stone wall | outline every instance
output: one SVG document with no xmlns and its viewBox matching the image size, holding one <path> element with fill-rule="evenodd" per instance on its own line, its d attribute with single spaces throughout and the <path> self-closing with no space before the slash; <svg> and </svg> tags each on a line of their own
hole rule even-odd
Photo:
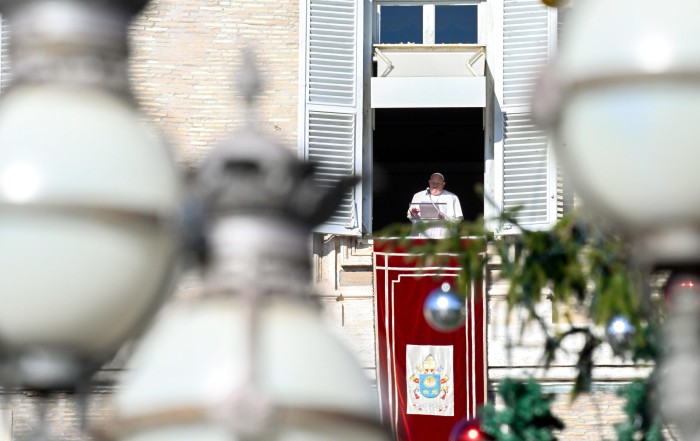
<svg viewBox="0 0 700 441">
<path fill-rule="evenodd" d="M 242 112 L 243 105 L 236 87 L 236 76 L 242 64 L 242 49 L 250 46 L 256 54 L 265 85 L 257 107 L 262 127 L 280 138 L 296 151 L 297 116 L 299 0 L 226 1 L 222 0 L 153 0 L 131 25 L 131 70 L 132 84 L 137 99 L 146 113 L 168 138 L 179 161 L 187 166 L 194 166 L 206 156 L 207 152 L 244 120 Z"/>
<path fill-rule="evenodd" d="M 92 393 L 87 403 L 87 412 L 89 424 L 84 432 L 81 427 L 81 413 L 76 394 L 55 394 L 44 400 L 46 416 L 46 429 L 50 439 L 65 441 L 88 441 L 93 438 L 90 431 L 103 426 L 109 421 L 112 414 L 110 401 L 112 394 L 112 388 L 95 388 Z M 30 392 L 8 393 L 1 394 L 0 417 L 7 416 L 7 420 L 0 420 L 0 441 L 21 440 L 29 439 L 39 427 L 38 411 L 41 400 L 38 395 Z M 11 438 L 6 437 L 11 433 Z M 8 413 L 3 416 L 2 412 Z"/>
<path fill-rule="evenodd" d="M 566 426 L 564 430 L 558 433 L 559 439 L 569 441 L 588 440 L 617 439 L 614 429 L 614 424 L 624 421 L 625 417 L 623 406 L 625 402 L 610 388 L 603 389 L 579 396 L 575 401 L 571 402 L 569 393 L 558 393 L 552 407 L 553 413 L 561 418 Z"/>
<path fill-rule="evenodd" d="M 564 421 L 566 428 L 557 434 L 559 439 L 567 441 L 588 440 L 615 439 L 613 425 L 624 420 L 623 400 L 616 395 L 613 387 L 608 386 L 580 396 L 572 403 L 566 386 L 553 391 L 545 386 L 545 390 L 555 393 L 556 397 L 552 407 L 554 413 Z M 75 395 L 59 394 L 48 399 L 47 404 L 47 418 L 49 433 L 52 437 L 66 441 L 88 441 L 92 437 L 80 431 L 80 416 Z M 36 395 L 30 393 L 2 394 L 4 402 L 2 408 L 11 410 L 12 439 L 16 440 L 28 438 L 38 426 L 37 409 L 38 400 Z M 101 388 L 94 391 L 89 401 L 88 414 L 91 430 L 97 428 L 108 422 L 111 415 L 110 397 L 112 392 L 111 388 Z M 5 441 L 2 424 L 0 424 L 0 440 Z"/>
</svg>

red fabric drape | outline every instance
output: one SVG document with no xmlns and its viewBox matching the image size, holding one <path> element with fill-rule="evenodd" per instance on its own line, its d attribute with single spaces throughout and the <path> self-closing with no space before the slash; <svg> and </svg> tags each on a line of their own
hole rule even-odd
<svg viewBox="0 0 700 441">
<path fill-rule="evenodd" d="M 378 383 L 384 420 L 391 425 L 398 441 L 432 441 L 447 440 L 452 427 L 462 418 L 475 416 L 478 405 L 484 403 L 486 396 L 485 318 L 484 299 L 481 282 L 474 284 L 474 296 L 468 300 L 467 320 L 465 325 L 454 331 L 448 333 L 437 331 L 430 327 L 423 317 L 423 303 L 430 292 L 444 281 L 455 282 L 458 274 L 456 263 L 440 268 L 418 268 L 416 257 L 408 255 L 391 240 L 375 240 L 375 269 Z M 453 378 L 449 379 L 454 392 L 455 408 L 454 416 L 415 415 L 407 413 L 407 377 L 406 348 L 409 345 L 453 345 Z"/>
</svg>

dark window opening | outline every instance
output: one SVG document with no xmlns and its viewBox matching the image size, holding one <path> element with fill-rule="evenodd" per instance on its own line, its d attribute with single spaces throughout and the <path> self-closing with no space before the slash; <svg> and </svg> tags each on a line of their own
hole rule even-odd
<svg viewBox="0 0 700 441">
<path fill-rule="evenodd" d="M 414 193 L 426 188 L 430 173 L 442 172 L 446 179 L 446 189 L 459 196 L 465 219 L 474 220 L 483 214 L 484 203 L 482 194 L 476 191 L 477 186 L 483 186 L 484 170 L 484 149 L 483 108 L 437 108 L 433 109 L 375 109 L 375 120 L 373 138 L 373 231 L 377 232 L 391 224 L 409 222 L 406 216 L 409 203 Z"/>
</svg>

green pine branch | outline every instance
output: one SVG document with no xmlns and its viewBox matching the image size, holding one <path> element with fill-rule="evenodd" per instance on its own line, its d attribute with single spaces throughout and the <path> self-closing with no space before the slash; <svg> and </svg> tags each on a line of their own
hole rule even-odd
<svg viewBox="0 0 700 441">
<path fill-rule="evenodd" d="M 554 396 L 543 394 L 538 383 L 532 379 L 525 381 L 506 379 L 499 384 L 498 393 L 504 402 L 502 410 L 497 410 L 495 405 L 489 404 L 482 407 L 480 415 L 482 430 L 498 441 L 557 441 L 554 430 L 560 430 L 564 428 L 562 421 L 552 414 L 550 407 Z"/>
</svg>

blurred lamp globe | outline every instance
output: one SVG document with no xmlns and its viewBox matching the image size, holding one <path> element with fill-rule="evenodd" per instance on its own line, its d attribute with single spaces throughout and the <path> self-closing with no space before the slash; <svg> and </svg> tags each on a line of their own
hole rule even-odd
<svg viewBox="0 0 700 441">
<path fill-rule="evenodd" d="M 126 65 L 128 16 L 143 6 L 145 0 L 126 2 L 88 2 L 61 0 L 0 0 L 0 11 L 10 24 L 10 50 L 14 79 L 0 99 L 0 259 L 2 269 L 0 297 L 0 358 L 4 363 L 2 385 L 17 384 L 32 389 L 54 390 L 73 387 L 113 355 L 125 340 L 145 325 L 171 284 L 177 252 L 180 187 L 174 163 L 163 140 L 147 126 L 130 93 Z"/>
<path fill-rule="evenodd" d="M 330 217 L 356 179 L 343 179 L 331 188 L 319 186 L 309 164 L 301 162 L 287 147 L 263 134 L 251 116 L 247 125 L 214 149 L 198 171 L 192 192 L 206 201 L 202 213 L 209 260 L 202 269 L 204 294 L 198 298 L 170 302 L 134 352 L 129 371 L 122 377 L 115 398 L 114 439 L 125 441 L 205 441 L 264 440 L 277 441 L 322 440 L 345 441 L 357 440 L 386 441 L 390 436 L 379 422 L 375 395 L 366 376 L 351 353 L 328 332 L 314 302 L 310 300 L 311 261 L 308 257 L 308 236 L 313 227 Z M 259 78 L 251 52 L 244 57 L 242 77 L 247 80 Z M 252 115 L 256 81 L 242 81 L 244 96 L 249 96 L 247 115 Z"/>
<path fill-rule="evenodd" d="M 544 76 L 534 107 L 536 117 L 553 128 L 558 139 L 559 158 L 587 206 L 611 219 L 638 238 L 637 242 L 646 259 L 665 262 L 694 259 L 700 254 L 700 230 L 697 226 L 700 218 L 700 194 L 695 189 L 700 181 L 696 166 L 700 161 L 700 126 L 696 121 L 700 106 L 700 39 L 687 37 L 698 33 L 696 18 L 700 13 L 700 3 L 694 0 L 677 0 L 667 9 L 652 0 L 588 0 L 578 4 L 567 17 L 557 55 Z"/>
<path fill-rule="evenodd" d="M 175 226 L 178 209 L 178 185 L 173 164 L 164 145 L 142 122 L 126 100 L 96 91 L 45 87 L 19 87 L 8 93 L 0 104 L 0 204 L 4 212 L 0 222 L 0 264 L 3 268 L 0 316 L 0 341 L 28 370 L 22 373 L 22 382 L 41 387 L 31 375 L 32 358 L 39 353 L 63 352 L 56 363 L 99 362 L 112 354 L 149 311 L 154 309 L 169 280 L 176 248 Z M 75 375 L 77 366 L 66 365 L 56 369 L 68 376 Z M 47 378 L 48 383 L 73 380 Z"/>
<path fill-rule="evenodd" d="M 632 242 L 634 259 L 646 269 L 663 267 L 696 268 L 700 258 L 700 180 L 697 168 L 700 163 L 700 125 L 696 122 L 700 109 L 700 42 L 696 20 L 700 15 L 700 2 L 693 0 L 676 0 L 666 6 L 651 0 L 587 0 L 576 3 L 563 27 L 562 38 L 555 59 L 545 71 L 533 107 L 536 118 L 551 128 L 558 139 L 555 144 L 564 169 L 589 208 L 619 226 Z M 694 374 L 700 358 L 698 342 L 698 309 L 673 305 L 665 325 L 664 348 L 658 382 L 659 398 L 657 404 L 665 419 L 677 427 L 683 439 L 700 439 L 697 411 L 700 394 Z M 621 326 L 618 336 L 624 337 L 627 331 Z"/>
</svg>

